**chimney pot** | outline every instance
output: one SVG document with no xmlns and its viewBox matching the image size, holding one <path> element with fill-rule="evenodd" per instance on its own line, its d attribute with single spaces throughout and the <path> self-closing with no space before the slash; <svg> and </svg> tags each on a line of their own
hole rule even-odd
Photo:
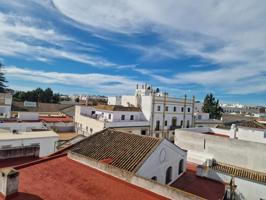
<svg viewBox="0 0 266 200">
<path fill-rule="evenodd" d="M 0 170 L 0 192 L 4 197 L 4 199 L 11 195 L 13 195 L 17 193 L 18 192 L 19 176 L 19 172 L 16 170 L 12 168 L 4 168 Z"/>
</svg>

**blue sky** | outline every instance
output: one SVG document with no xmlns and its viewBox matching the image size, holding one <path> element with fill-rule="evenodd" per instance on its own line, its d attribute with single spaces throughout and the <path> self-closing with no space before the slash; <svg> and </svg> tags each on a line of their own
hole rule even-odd
<svg viewBox="0 0 266 200">
<path fill-rule="evenodd" d="M 96 1 L 88 0 L 14 0 L 10 1 L 0 0 L 0 59 L 5 65 L 5 73 L 11 88 L 18 90 L 27 90 L 39 87 L 45 88 L 50 87 L 57 92 L 69 94 L 79 93 L 109 95 L 132 94 L 137 83 L 141 84 L 146 82 L 177 97 L 187 94 L 201 100 L 208 92 L 212 92 L 221 102 L 225 102 L 266 105 L 266 2 L 262 0 L 243 0 L 229 1 L 207 0 L 203 1 L 183 0 L 112 0 L 100 0 Z"/>
</svg>

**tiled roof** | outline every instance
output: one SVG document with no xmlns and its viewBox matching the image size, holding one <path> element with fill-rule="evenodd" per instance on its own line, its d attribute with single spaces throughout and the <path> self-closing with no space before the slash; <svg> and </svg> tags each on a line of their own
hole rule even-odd
<svg viewBox="0 0 266 200">
<path fill-rule="evenodd" d="M 11 167 L 19 165 L 30 162 L 34 161 L 39 159 L 39 157 L 29 156 L 27 157 L 12 158 L 1 160 L 0 161 L 0 168 Z"/>
<path fill-rule="evenodd" d="M 111 165 L 131 172 L 136 172 L 147 156 L 149 156 L 159 144 L 161 141 L 161 139 L 131 134 L 126 133 L 111 129 L 106 129 L 87 138 L 82 141 L 73 147 L 72 151 L 82 155 L 99 161 L 107 159 L 112 159 Z"/>
<path fill-rule="evenodd" d="M 73 119 L 71 117 L 67 116 L 40 116 L 39 119 L 44 122 L 49 123 L 63 122 L 67 123 L 68 122 L 73 122 Z"/>
<path fill-rule="evenodd" d="M 9 200 L 64 200 L 109 200 L 113 199 L 120 200 L 118 199 L 135 200 L 166 200 L 166 198 L 144 189 L 121 180 L 90 167 L 79 163 L 61 155 L 51 159 L 51 158 L 15 168 L 19 171 L 19 187 L 18 192 L 15 196 L 10 196 Z M 4 198 L 0 196 L 0 200 Z"/>
<path fill-rule="evenodd" d="M 243 168 L 235 166 L 222 163 L 215 163 L 211 168 L 218 171 L 228 174 L 229 174 L 232 176 L 239 177 L 255 181 L 260 182 L 266 184 L 266 173 L 259 172 Z"/>
<path fill-rule="evenodd" d="M 96 105 L 98 106 L 93 106 L 97 109 L 103 110 L 118 111 L 124 111 L 135 112 L 139 112 L 142 110 L 138 107 L 126 107 L 118 105 Z"/>
</svg>

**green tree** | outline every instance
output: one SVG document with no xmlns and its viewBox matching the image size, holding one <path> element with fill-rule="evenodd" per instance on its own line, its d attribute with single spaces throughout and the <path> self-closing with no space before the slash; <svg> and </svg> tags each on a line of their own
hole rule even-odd
<svg viewBox="0 0 266 200">
<path fill-rule="evenodd" d="M 222 115 L 223 111 L 222 109 L 219 105 L 219 100 L 216 100 L 212 93 L 208 94 L 207 94 L 204 100 L 202 111 L 210 114 L 210 118 L 213 119 L 220 119 Z"/>
<path fill-rule="evenodd" d="M 2 71 L 3 67 L 3 65 L 0 61 L 0 93 L 1 93 L 5 92 L 6 86 L 7 81 L 6 80 L 3 71 L 2 73 L 3 69 Z"/>
</svg>

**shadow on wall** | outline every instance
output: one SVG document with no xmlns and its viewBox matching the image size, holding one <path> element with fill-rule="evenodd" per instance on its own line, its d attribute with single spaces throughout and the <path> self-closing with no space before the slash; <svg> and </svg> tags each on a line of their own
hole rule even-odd
<svg viewBox="0 0 266 200">
<path fill-rule="evenodd" d="M 20 192 L 19 192 L 15 195 L 14 200 L 44 200 L 44 199 L 39 197 L 39 196 L 32 194 Z"/>
</svg>

